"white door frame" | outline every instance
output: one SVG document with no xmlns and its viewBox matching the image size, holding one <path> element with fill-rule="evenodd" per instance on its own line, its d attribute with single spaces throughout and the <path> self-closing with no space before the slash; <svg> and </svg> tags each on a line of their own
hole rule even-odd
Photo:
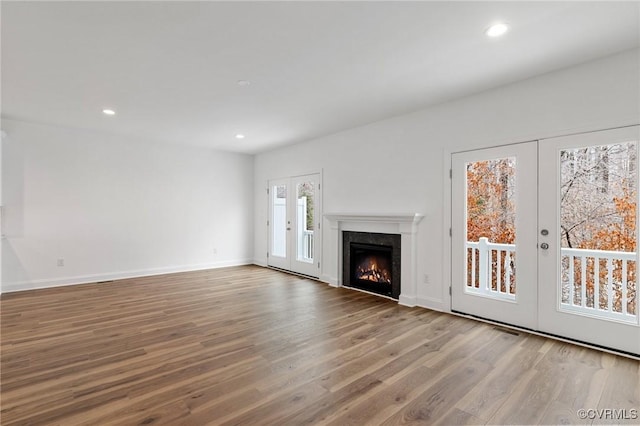
<svg viewBox="0 0 640 426">
<path fill-rule="evenodd" d="M 322 203 L 322 172 L 317 172 L 267 180 L 267 214 L 268 218 L 267 229 L 267 265 L 320 279 L 322 262 Z M 297 234 L 298 218 L 296 183 L 306 178 L 312 178 L 316 184 L 314 203 L 313 261 L 297 259 L 298 242 L 296 238 Z M 290 229 L 287 233 L 286 242 L 286 258 L 280 258 L 273 256 L 271 252 L 272 246 L 271 234 L 274 225 L 272 203 L 273 194 L 269 194 L 272 186 L 277 184 L 285 184 L 287 188 L 287 205 L 286 209 L 287 225 Z"/>
</svg>

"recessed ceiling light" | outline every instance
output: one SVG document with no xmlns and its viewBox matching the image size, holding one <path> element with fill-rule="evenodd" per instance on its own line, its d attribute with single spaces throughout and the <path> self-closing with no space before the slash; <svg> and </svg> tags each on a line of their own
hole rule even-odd
<svg viewBox="0 0 640 426">
<path fill-rule="evenodd" d="M 234 136 L 238 139 L 244 139 L 245 137 L 245 135 L 243 134 L 237 134 Z"/>
<path fill-rule="evenodd" d="M 105 115 L 109 115 L 112 116 L 116 114 L 114 110 L 110 109 L 103 109 L 102 111 Z"/>
<path fill-rule="evenodd" d="M 488 28 L 485 32 L 485 34 L 489 37 L 498 37 L 504 35 L 509 29 L 509 25 L 506 23 L 496 23 Z"/>
<path fill-rule="evenodd" d="M 248 86 L 252 83 L 248 80 L 238 80 L 237 83 L 237 85 L 242 86 Z"/>
</svg>

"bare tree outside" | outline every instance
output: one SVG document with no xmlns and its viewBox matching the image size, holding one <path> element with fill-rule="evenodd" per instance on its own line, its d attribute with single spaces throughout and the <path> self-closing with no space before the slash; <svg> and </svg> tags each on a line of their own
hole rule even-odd
<svg viewBox="0 0 640 426">
<path fill-rule="evenodd" d="M 560 152 L 561 182 L 560 205 L 561 213 L 561 248 L 628 253 L 634 253 L 637 249 L 637 147 L 635 142 L 629 142 L 564 150 Z M 587 252 L 584 256 L 562 257 L 562 303 L 582 304 L 582 297 L 586 298 L 585 305 L 592 308 L 606 310 L 610 308 L 613 312 L 622 313 L 624 303 L 629 314 L 635 315 L 637 307 L 636 295 L 637 273 L 635 260 L 624 259 L 620 256 L 606 259 Z M 570 294 L 574 295 L 570 301 Z"/>
<path fill-rule="evenodd" d="M 637 203 L 637 164 L 635 143 L 624 143 L 560 151 L 561 171 L 561 246 L 568 248 L 602 249 L 635 252 L 635 219 L 628 224 L 625 219 Z M 616 241 L 606 238 L 602 240 L 596 237 L 604 231 L 609 231 L 613 233 L 622 233 L 629 238 Z M 622 200 L 627 204 L 621 205 Z"/>
</svg>

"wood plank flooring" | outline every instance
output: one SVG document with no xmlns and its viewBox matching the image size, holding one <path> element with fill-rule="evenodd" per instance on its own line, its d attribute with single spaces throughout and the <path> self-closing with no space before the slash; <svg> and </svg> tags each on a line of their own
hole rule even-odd
<svg viewBox="0 0 640 426">
<path fill-rule="evenodd" d="M 247 266 L 116 281 L 3 295 L 1 301 L 1 365 L 0 420 L 3 425 L 138 425 L 159 424 L 190 425 L 325 424 L 330 425 L 469 424 L 638 424 L 640 412 L 640 362 L 524 333 L 516 335 L 487 324 L 424 309 L 402 307 L 393 301 L 254 266 Z M 601 411 L 598 419 L 579 419 L 578 409 L 619 410 L 608 414 Z"/>
</svg>

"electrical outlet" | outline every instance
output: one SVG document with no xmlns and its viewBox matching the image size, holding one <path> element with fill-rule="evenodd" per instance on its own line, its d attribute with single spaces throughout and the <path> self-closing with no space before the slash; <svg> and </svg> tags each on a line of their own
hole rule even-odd
<svg viewBox="0 0 640 426">
<path fill-rule="evenodd" d="M 64 267 L 64 259 L 62 258 L 58 259 L 57 260 L 57 266 L 60 267 Z"/>
<path fill-rule="evenodd" d="M 425 284 L 429 284 L 430 278 L 428 274 L 424 274 L 423 281 Z"/>
</svg>

